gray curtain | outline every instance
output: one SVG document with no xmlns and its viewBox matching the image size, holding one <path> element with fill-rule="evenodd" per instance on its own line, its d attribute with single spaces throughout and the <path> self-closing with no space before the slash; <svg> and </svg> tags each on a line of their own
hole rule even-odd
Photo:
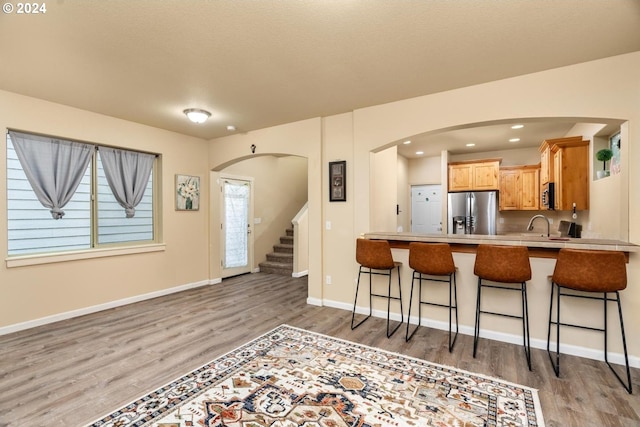
<svg viewBox="0 0 640 427">
<path fill-rule="evenodd" d="M 135 208 L 140 202 L 143 196 L 148 182 L 155 157 L 155 155 L 104 147 L 99 147 L 100 158 L 104 169 L 106 178 L 115 198 L 122 207 L 125 208 L 126 218 L 132 218 L 135 214 Z"/>
<path fill-rule="evenodd" d="M 9 131 L 10 136 L 19 160 L 28 180 L 41 204 L 50 209 L 53 219 L 61 219 L 65 214 L 62 209 L 71 199 L 82 179 L 89 163 L 94 149 L 93 145 L 12 131 Z"/>
</svg>

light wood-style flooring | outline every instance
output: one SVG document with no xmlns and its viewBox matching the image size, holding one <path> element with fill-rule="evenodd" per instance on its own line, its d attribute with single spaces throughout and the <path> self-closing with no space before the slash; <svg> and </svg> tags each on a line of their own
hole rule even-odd
<svg viewBox="0 0 640 427">
<path fill-rule="evenodd" d="M 547 426 L 577 427 L 594 426 L 640 426 L 640 369 L 632 370 L 634 394 L 628 395 L 603 362 L 563 355 L 561 378 L 555 378 L 545 350 L 532 349 L 533 372 L 529 372 L 520 346 L 486 340 L 480 340 L 477 358 L 472 357 L 472 336 L 460 335 L 452 354 L 447 351 L 447 333 L 422 327 L 408 344 L 404 341 L 404 327 L 388 340 L 385 334 L 385 320 L 372 318 L 354 331 L 350 329 L 350 311 L 306 305 L 307 289 L 306 278 L 297 279 L 261 273 L 227 279 L 220 283 L 11 334 L 0 337 L 0 426 L 52 426 L 68 427 L 84 425 L 167 383 L 283 323 L 329 335 L 537 388 Z"/>
</svg>

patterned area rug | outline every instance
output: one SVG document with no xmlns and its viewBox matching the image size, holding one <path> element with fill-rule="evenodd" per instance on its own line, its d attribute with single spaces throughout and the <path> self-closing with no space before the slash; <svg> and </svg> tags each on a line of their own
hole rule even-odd
<svg viewBox="0 0 640 427">
<path fill-rule="evenodd" d="M 91 426 L 217 427 L 288 427 L 475 426 L 545 426 L 536 390 L 494 379 L 283 325 L 266 334 L 114 412 L 94 422 Z"/>
</svg>

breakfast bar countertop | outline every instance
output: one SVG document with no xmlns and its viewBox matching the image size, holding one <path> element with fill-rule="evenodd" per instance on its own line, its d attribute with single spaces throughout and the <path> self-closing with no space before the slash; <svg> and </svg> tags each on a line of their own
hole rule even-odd
<svg viewBox="0 0 640 427">
<path fill-rule="evenodd" d="M 552 236 L 548 237 L 534 234 L 504 235 L 445 234 L 426 234 L 403 232 L 369 232 L 364 234 L 364 238 L 386 240 L 393 242 L 392 246 L 402 247 L 411 242 L 448 243 L 453 245 L 470 246 L 476 246 L 480 244 L 494 244 L 503 245 L 526 246 L 531 249 L 537 249 L 554 251 L 564 248 L 591 250 L 600 250 L 630 252 L 640 252 L 640 246 L 632 243 L 618 240 L 572 238 Z"/>
</svg>

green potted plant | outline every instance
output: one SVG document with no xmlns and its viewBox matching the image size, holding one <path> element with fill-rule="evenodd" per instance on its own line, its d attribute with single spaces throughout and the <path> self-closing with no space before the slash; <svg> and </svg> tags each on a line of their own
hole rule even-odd
<svg viewBox="0 0 640 427">
<path fill-rule="evenodd" d="M 613 152 L 611 149 L 605 148 L 600 150 L 596 153 L 596 159 L 599 161 L 603 161 L 603 171 L 599 171 L 597 172 L 598 178 L 603 178 L 601 177 L 609 176 L 609 172 L 606 168 L 606 162 L 612 158 L 613 156 Z"/>
</svg>

